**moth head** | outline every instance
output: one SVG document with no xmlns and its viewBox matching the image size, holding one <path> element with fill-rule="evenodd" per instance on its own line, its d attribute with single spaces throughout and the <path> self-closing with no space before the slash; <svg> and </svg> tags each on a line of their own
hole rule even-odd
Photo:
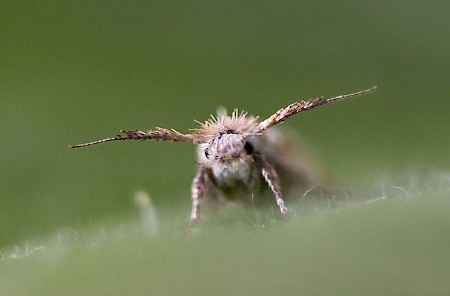
<svg viewBox="0 0 450 296">
<path fill-rule="evenodd" d="M 256 117 L 250 116 L 245 112 L 239 112 L 236 108 L 229 116 L 223 107 L 218 109 L 217 117 L 213 116 L 205 122 L 200 124 L 200 128 L 193 130 L 197 137 L 201 139 L 198 150 L 198 158 L 200 163 L 205 166 L 216 170 L 225 168 L 233 171 L 252 164 L 255 151 L 255 140 L 260 136 L 259 129 L 259 123 Z"/>
<path fill-rule="evenodd" d="M 218 133 L 208 141 L 199 145 L 199 159 L 202 164 L 213 169 L 221 168 L 225 168 L 233 170 L 237 170 L 243 166 L 249 166 L 253 161 L 253 155 L 255 151 L 253 140 L 254 136 L 250 137 L 235 130 L 227 130 Z"/>
</svg>

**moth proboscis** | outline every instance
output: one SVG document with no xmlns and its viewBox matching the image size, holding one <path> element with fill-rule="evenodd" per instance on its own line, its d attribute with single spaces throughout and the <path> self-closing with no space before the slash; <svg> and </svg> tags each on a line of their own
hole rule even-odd
<svg viewBox="0 0 450 296">
<path fill-rule="evenodd" d="M 229 199 L 233 200 L 250 197 L 254 198 L 266 189 L 270 189 L 274 197 L 279 210 L 283 214 L 287 214 L 289 211 L 283 198 L 280 180 L 276 167 L 283 167 L 302 178 L 307 175 L 302 168 L 288 168 L 291 162 L 283 158 L 283 150 L 273 148 L 277 146 L 276 139 L 270 135 L 271 128 L 279 124 L 300 112 L 307 111 L 319 106 L 372 92 L 378 87 L 376 86 L 367 89 L 330 98 L 318 97 L 308 100 L 295 102 L 277 111 L 263 121 L 258 121 L 258 117 L 251 116 L 244 112 L 239 112 L 237 108 L 229 116 L 223 108 L 218 110 L 217 116 L 212 116 L 198 127 L 185 134 L 179 132 L 175 130 L 157 127 L 150 130 L 122 130 L 120 135 L 82 144 L 72 145 L 71 148 L 80 148 L 108 142 L 130 140 L 149 140 L 181 142 L 188 142 L 198 145 L 197 172 L 193 180 L 191 188 L 192 207 L 190 218 L 191 224 L 199 219 L 200 208 L 203 201 L 208 198 L 215 199 Z"/>
</svg>

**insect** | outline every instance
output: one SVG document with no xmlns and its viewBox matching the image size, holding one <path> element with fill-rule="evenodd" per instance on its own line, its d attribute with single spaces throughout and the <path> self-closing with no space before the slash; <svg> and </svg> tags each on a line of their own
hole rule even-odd
<svg viewBox="0 0 450 296">
<path fill-rule="evenodd" d="M 291 162 L 283 160 L 283 149 L 278 149 L 277 137 L 271 132 L 272 128 L 300 112 L 307 111 L 319 106 L 372 92 L 378 87 L 375 86 L 371 88 L 330 98 L 318 97 L 308 100 L 295 102 L 277 111 L 263 121 L 258 121 L 258 117 L 251 116 L 244 112 L 240 112 L 236 109 L 229 116 L 223 108 L 218 110 L 217 116 L 212 116 L 198 127 L 185 134 L 179 132 L 175 130 L 157 127 L 151 130 L 122 130 L 120 135 L 82 144 L 72 145 L 71 148 L 80 148 L 108 142 L 131 140 L 149 140 L 183 142 L 197 144 L 197 171 L 192 183 L 191 189 L 192 207 L 190 217 L 191 224 L 199 220 L 200 210 L 203 201 L 209 198 L 231 200 L 252 197 L 259 195 L 265 190 L 270 191 L 282 215 L 286 215 L 289 211 L 282 194 L 280 179 L 276 167 L 284 168 L 301 178 L 304 172 L 289 167 Z"/>
</svg>

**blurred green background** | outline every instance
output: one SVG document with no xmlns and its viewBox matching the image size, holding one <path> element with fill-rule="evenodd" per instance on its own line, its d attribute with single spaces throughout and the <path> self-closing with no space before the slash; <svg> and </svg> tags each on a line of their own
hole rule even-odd
<svg viewBox="0 0 450 296">
<path fill-rule="evenodd" d="M 311 98 L 319 95 L 332 96 L 379 85 L 377 92 L 366 97 L 332 105 L 299 115 L 284 125 L 304 138 L 321 159 L 334 183 L 352 186 L 383 177 L 425 173 L 432 170 L 448 170 L 450 165 L 448 128 L 450 59 L 450 1 L 107 1 L 5 1 L 0 1 L 0 247 L 45 235 L 63 227 L 83 227 L 93 220 L 135 215 L 132 192 L 142 189 L 149 191 L 158 210 L 181 213 L 176 227 L 182 227 L 190 209 L 190 184 L 195 171 L 195 148 L 188 144 L 147 142 L 115 143 L 83 150 L 70 150 L 68 145 L 115 135 L 121 129 L 171 127 L 183 132 L 196 126 L 194 119 L 204 121 L 220 104 L 230 109 L 236 107 L 264 117 L 295 100 Z M 130 248 L 137 252 L 142 252 L 138 244 Z M 155 250 L 166 249 L 163 242 Z M 282 232 L 269 237 L 277 240 Z M 431 238 L 441 238 L 442 231 Z M 287 228 L 288 238 L 294 234 Z M 249 244 L 259 246 L 256 239 Z M 253 254 L 250 247 L 243 252 Z"/>
<path fill-rule="evenodd" d="M 161 1 L 2 1 L 0 5 L 0 100 L 1 139 L 0 152 L 0 245 L 13 242 L 30 234 L 45 233 L 58 227 L 83 223 L 91 218 L 125 214 L 134 210 L 130 197 L 136 189 L 146 189 L 151 193 L 158 208 L 182 207 L 188 214 L 190 199 L 190 183 L 195 171 L 194 147 L 188 144 L 145 142 L 116 143 L 83 150 L 70 150 L 68 145 L 114 135 L 121 129 L 172 127 L 183 132 L 196 126 L 193 120 L 205 120 L 220 104 L 230 108 L 237 107 L 263 117 L 293 101 L 321 95 L 331 96 L 379 85 L 379 89 L 372 95 L 299 115 L 285 124 L 305 138 L 326 166 L 332 179 L 337 183 L 351 184 L 388 174 L 435 169 L 448 170 L 450 141 L 448 135 L 450 35 L 449 1 Z"/>
</svg>

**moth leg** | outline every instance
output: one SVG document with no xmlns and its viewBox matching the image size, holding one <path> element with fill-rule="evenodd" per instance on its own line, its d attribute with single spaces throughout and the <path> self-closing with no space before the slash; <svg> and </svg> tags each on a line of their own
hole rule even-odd
<svg viewBox="0 0 450 296">
<path fill-rule="evenodd" d="M 288 213 L 288 209 L 285 204 L 285 201 L 283 200 L 280 183 L 279 177 L 277 172 L 263 156 L 259 156 L 260 161 L 261 165 L 261 171 L 262 175 L 273 193 L 274 193 L 277 205 L 278 205 L 282 214 L 286 214 Z"/>
<path fill-rule="evenodd" d="M 200 204 L 200 200 L 205 194 L 207 186 L 206 182 L 207 180 L 207 169 L 200 165 L 193 180 L 191 190 L 192 204 L 192 208 L 190 218 L 190 223 L 191 225 L 196 222 L 199 218 Z"/>
</svg>

